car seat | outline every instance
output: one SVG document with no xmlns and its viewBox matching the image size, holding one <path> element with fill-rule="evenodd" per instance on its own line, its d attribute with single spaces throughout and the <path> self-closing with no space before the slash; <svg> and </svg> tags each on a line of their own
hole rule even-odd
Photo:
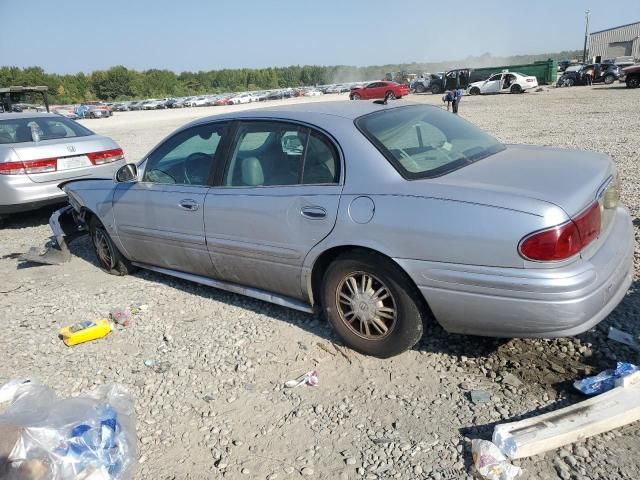
<svg viewBox="0 0 640 480">
<path fill-rule="evenodd" d="M 333 183 L 336 181 L 335 162 L 334 156 L 330 148 L 322 141 L 312 136 L 309 140 L 303 178 L 303 183 L 308 184 L 322 184 Z"/>
<path fill-rule="evenodd" d="M 20 125 L 15 132 L 15 143 L 31 142 L 33 141 L 31 128 L 26 125 Z"/>
<path fill-rule="evenodd" d="M 49 137 L 52 138 L 63 138 L 67 136 L 67 131 L 60 125 L 55 125 L 55 124 L 49 126 Z"/>
<path fill-rule="evenodd" d="M 249 157 L 242 159 L 241 168 L 242 180 L 242 184 L 246 186 L 260 186 L 264 184 L 264 174 L 262 166 L 259 159 L 255 157 Z"/>
</svg>

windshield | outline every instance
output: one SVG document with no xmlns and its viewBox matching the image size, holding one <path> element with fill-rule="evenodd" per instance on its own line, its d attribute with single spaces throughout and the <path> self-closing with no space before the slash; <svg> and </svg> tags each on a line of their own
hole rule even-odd
<svg viewBox="0 0 640 480">
<path fill-rule="evenodd" d="M 0 144 L 21 143 L 32 142 L 42 140 L 47 140 L 88 136 L 94 133 L 74 121 L 61 116 L 55 116 L 53 117 L 13 118 L 5 120 L 0 120 Z"/>
<path fill-rule="evenodd" d="M 498 152 L 505 148 L 502 144 L 470 123 L 441 109 L 424 105 L 416 105 L 384 110 L 360 117 L 355 122 L 358 128 L 381 152 L 389 160 L 402 176 L 408 179 L 429 178 L 443 175 Z"/>
</svg>

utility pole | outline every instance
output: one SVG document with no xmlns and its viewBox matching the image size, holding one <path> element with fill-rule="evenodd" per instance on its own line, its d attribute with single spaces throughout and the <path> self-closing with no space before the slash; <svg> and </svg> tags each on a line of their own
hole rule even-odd
<svg viewBox="0 0 640 480">
<path fill-rule="evenodd" d="M 587 45 L 589 29 L 589 24 L 590 10 L 586 10 L 585 13 L 585 35 L 584 39 L 583 56 L 583 63 L 587 63 L 586 59 L 587 51 Z"/>
</svg>

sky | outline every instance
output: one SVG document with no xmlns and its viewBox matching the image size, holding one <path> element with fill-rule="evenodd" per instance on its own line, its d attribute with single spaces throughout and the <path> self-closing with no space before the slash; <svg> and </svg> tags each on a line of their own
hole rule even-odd
<svg viewBox="0 0 640 480">
<path fill-rule="evenodd" d="M 0 0 L 0 66 L 42 66 L 47 72 L 62 73 L 88 72 L 120 65 L 135 69 L 163 68 L 178 72 L 230 68 L 299 65 L 375 65 L 456 60 L 489 52 L 495 56 L 515 54 L 545 53 L 582 48 L 584 37 L 584 10 L 591 9 L 591 32 L 640 20 L 640 0 L 510 0 L 447 1 L 415 0 L 296 0 Z"/>
</svg>

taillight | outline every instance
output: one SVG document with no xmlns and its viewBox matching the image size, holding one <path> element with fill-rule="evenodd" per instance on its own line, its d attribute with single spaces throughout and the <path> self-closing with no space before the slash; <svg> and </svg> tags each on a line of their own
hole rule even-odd
<svg viewBox="0 0 640 480">
<path fill-rule="evenodd" d="M 0 163 L 0 174 L 8 175 L 31 174 L 55 172 L 57 168 L 57 158 L 49 158 L 47 159 L 43 159 L 20 162 L 10 162 Z"/>
<path fill-rule="evenodd" d="M 601 225 L 601 214 L 599 202 L 595 202 L 582 213 L 567 223 L 531 234 L 521 241 L 519 248 L 520 254 L 527 259 L 537 261 L 559 261 L 569 258 L 578 253 L 599 236 Z"/>
<path fill-rule="evenodd" d="M 88 153 L 86 154 L 90 161 L 95 165 L 99 165 L 113 162 L 124 158 L 123 150 L 119 148 L 113 149 L 104 151 Z"/>
</svg>

